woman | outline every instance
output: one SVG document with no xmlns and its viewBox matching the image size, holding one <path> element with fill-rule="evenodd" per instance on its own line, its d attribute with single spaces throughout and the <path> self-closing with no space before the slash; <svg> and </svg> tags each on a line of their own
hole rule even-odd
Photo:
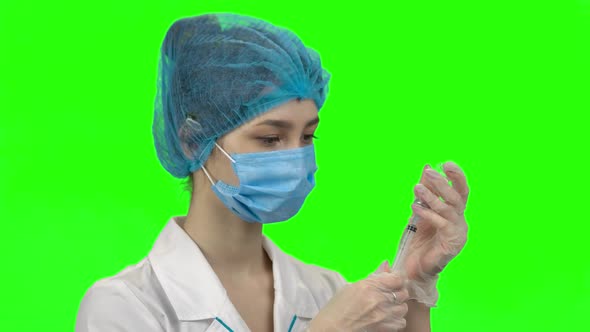
<svg viewBox="0 0 590 332">
<path fill-rule="evenodd" d="M 337 272 L 302 262 L 285 253 L 262 233 L 262 224 L 285 221 L 295 215 L 314 186 L 315 160 L 313 137 L 319 122 L 318 113 L 325 100 L 330 75 L 322 68 L 318 54 L 303 45 L 293 33 L 255 18 L 236 14 L 218 13 L 180 19 L 171 26 L 162 44 L 153 130 L 157 154 L 164 168 L 177 178 L 190 177 L 193 188 L 188 215 L 171 218 L 145 259 L 113 276 L 97 281 L 85 294 L 77 317 L 76 331 L 192 331 L 388 331 L 399 329 L 406 331 L 430 331 L 429 308 L 435 305 L 438 274 L 465 244 L 467 227 L 463 215 L 468 191 L 462 171 L 453 163 L 445 163 L 445 172 L 455 185 L 449 186 L 447 179 L 435 171 L 426 169 L 415 194 L 431 208 L 414 211 L 423 219 L 411 245 L 403 273 L 389 273 L 389 267 L 384 265 L 366 279 L 350 284 Z"/>
</svg>

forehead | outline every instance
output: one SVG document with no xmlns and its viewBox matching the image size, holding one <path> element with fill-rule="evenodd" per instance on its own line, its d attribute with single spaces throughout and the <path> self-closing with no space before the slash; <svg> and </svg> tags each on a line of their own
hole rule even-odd
<svg viewBox="0 0 590 332">
<path fill-rule="evenodd" d="M 272 109 L 258 117 L 248 123 L 254 125 L 257 123 L 270 119 L 277 120 L 282 120 L 296 122 L 306 122 L 317 117 L 318 111 L 315 103 L 313 99 L 306 99 L 300 100 L 294 99 L 274 107 Z"/>
</svg>

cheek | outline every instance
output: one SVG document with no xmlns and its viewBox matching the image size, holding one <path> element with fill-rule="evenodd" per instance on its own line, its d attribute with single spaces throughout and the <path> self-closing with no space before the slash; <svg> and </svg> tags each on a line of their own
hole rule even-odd
<svg viewBox="0 0 590 332">
<path fill-rule="evenodd" d="M 239 183 L 237 176 L 234 171 L 232 167 L 232 162 L 220 152 L 218 152 L 209 159 L 207 163 L 206 167 L 212 176 L 214 181 L 221 180 L 226 183 L 230 185 L 237 186 Z"/>
<path fill-rule="evenodd" d="M 223 136 L 218 142 L 221 146 L 226 148 L 228 152 L 243 153 L 256 152 L 257 145 L 260 141 L 255 139 L 257 136 L 262 136 L 269 134 L 261 130 L 253 130 L 248 126 L 244 126 L 238 128 L 231 132 Z M 217 153 L 227 161 L 229 161 L 222 153 L 220 150 L 216 151 Z"/>
<path fill-rule="evenodd" d="M 221 179 L 228 184 L 235 186 L 239 186 L 239 181 L 231 165 L 231 163 L 228 159 L 228 161 L 224 163 L 220 170 L 224 173 L 220 174 L 220 179 Z"/>
</svg>

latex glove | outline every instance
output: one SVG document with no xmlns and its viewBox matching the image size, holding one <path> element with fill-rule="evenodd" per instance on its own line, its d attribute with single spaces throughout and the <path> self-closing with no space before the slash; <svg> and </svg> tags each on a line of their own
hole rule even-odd
<svg viewBox="0 0 590 332">
<path fill-rule="evenodd" d="M 454 162 L 446 162 L 443 166 L 446 178 L 428 165 L 424 168 L 420 183 L 414 187 L 416 197 L 427 204 L 430 208 L 426 210 L 415 204 L 412 205 L 413 212 L 420 217 L 417 226 L 417 231 L 408 247 L 406 258 L 402 265 L 408 277 L 408 288 L 410 295 L 410 299 L 414 299 L 430 307 L 434 307 L 438 298 L 438 293 L 436 286 L 439 274 L 452 259 L 457 256 L 466 243 L 468 227 L 464 215 L 469 191 L 463 171 Z M 420 188 L 425 189 L 424 193 L 420 192 Z M 452 187 L 447 181 L 452 180 Z M 439 196 L 443 198 L 444 202 L 440 200 Z M 432 171 L 432 176 L 428 175 Z"/>
<path fill-rule="evenodd" d="M 407 280 L 403 274 L 397 273 L 373 273 L 363 280 L 342 286 L 311 322 L 306 332 L 330 332 L 335 331 L 359 332 L 363 331 L 380 332 L 387 332 L 404 328 L 406 324 L 405 318 L 408 308 L 405 302 L 408 298 L 409 294 L 406 288 Z M 395 292 L 397 299 L 394 304 L 394 296 L 391 292 Z"/>
</svg>

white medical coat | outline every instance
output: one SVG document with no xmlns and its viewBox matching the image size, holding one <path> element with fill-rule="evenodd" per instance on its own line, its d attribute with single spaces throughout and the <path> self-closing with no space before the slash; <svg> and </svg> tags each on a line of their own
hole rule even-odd
<svg viewBox="0 0 590 332">
<path fill-rule="evenodd" d="M 136 264 L 127 267 L 117 274 L 97 281 L 85 292 L 76 319 L 76 332 L 163 332 L 225 332 L 229 331 L 242 332 L 250 331 L 245 322 L 229 299 L 225 289 L 197 245 L 180 226 L 185 220 L 185 216 L 173 216 L 159 235 L 147 257 Z M 302 262 L 284 252 L 263 234 L 263 246 L 272 261 L 275 293 L 273 311 L 274 331 L 289 332 L 303 332 L 311 320 L 332 297 L 338 289 L 348 283 L 338 272 Z"/>
</svg>

